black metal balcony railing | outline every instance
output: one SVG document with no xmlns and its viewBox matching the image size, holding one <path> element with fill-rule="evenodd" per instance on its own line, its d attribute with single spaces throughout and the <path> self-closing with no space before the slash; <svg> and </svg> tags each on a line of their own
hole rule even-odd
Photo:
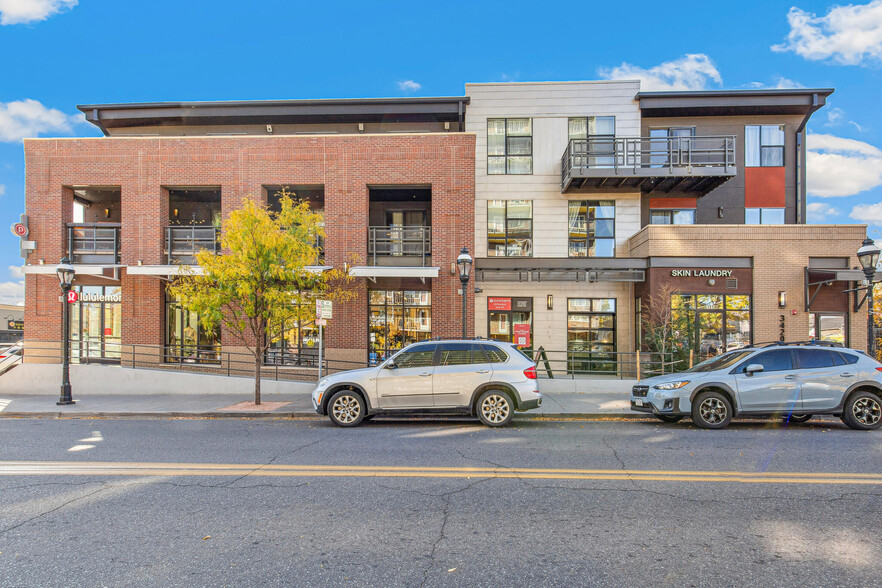
<svg viewBox="0 0 882 588">
<path fill-rule="evenodd" d="M 561 161 L 561 185 L 564 192 L 578 179 L 576 187 L 629 187 L 636 186 L 669 192 L 675 189 L 705 193 L 735 175 L 735 136 L 693 136 L 689 137 L 643 137 L 571 139 Z M 666 179 L 672 180 L 662 187 L 657 186 Z"/>
<path fill-rule="evenodd" d="M 378 258 L 414 258 L 419 260 L 419 265 L 424 266 L 431 254 L 431 227 L 421 226 L 395 227 L 381 226 L 369 227 L 368 254 L 375 266 L 378 262 Z"/>
<path fill-rule="evenodd" d="M 120 223 L 79 223 L 68 225 L 68 248 L 73 264 L 86 264 L 109 265 L 118 264 L 120 260 Z"/>
<path fill-rule="evenodd" d="M 212 226 L 172 226 L 166 228 L 166 253 L 169 264 L 197 264 L 196 255 L 199 251 L 206 250 L 216 253 L 219 251 L 219 237 L 220 229 Z"/>
</svg>

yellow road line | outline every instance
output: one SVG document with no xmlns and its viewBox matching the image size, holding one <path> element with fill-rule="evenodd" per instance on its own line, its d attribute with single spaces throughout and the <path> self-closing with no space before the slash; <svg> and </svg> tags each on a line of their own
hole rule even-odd
<svg viewBox="0 0 882 588">
<path fill-rule="evenodd" d="M 451 467 L 362 466 L 326 465 L 235 464 L 128 462 L 74 462 L 0 461 L 0 475 L 11 476 L 58 475 L 123 476 L 241 476 L 270 477 L 365 477 L 388 478 L 482 478 L 554 480 L 621 480 L 675 482 L 814 484 L 882 485 L 882 473 L 753 472 L 721 471 L 560 469 Z"/>
</svg>

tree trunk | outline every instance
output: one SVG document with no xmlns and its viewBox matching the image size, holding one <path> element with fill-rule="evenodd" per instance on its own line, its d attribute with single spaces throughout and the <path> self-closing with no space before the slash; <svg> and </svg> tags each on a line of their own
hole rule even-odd
<svg viewBox="0 0 882 588">
<path fill-rule="evenodd" d="M 261 405 L 261 371 L 262 363 L 260 354 L 255 354 L 255 372 L 254 405 Z"/>
</svg>

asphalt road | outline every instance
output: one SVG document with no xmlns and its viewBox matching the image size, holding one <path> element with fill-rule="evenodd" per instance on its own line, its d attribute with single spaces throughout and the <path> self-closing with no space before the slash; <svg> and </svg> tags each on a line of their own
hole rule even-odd
<svg viewBox="0 0 882 588">
<path fill-rule="evenodd" d="M 209 585 L 384 586 L 746 586 L 878 586 L 882 571 L 882 433 L 854 432 L 833 421 L 783 427 L 761 422 L 741 422 L 719 432 L 645 421 L 522 421 L 498 431 L 467 421 L 372 421 L 357 429 L 337 429 L 324 420 L 2 420 L 0 431 L 0 586 L 205 586 Z"/>
</svg>

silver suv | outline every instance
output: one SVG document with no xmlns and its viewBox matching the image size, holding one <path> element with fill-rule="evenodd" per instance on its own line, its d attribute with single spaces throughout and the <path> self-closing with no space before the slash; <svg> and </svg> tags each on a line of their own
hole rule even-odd
<svg viewBox="0 0 882 588">
<path fill-rule="evenodd" d="M 853 429 L 872 430 L 882 426 L 882 364 L 862 352 L 819 342 L 800 343 L 773 343 L 736 350 L 707 360 L 683 372 L 644 379 L 632 387 L 631 410 L 652 414 L 665 422 L 676 422 L 688 415 L 698 427 L 716 429 L 725 427 L 736 415 L 758 415 L 779 416 L 791 422 L 805 422 L 814 415 L 825 414 L 840 416 L 844 423 Z"/>
<path fill-rule="evenodd" d="M 476 416 L 486 425 L 496 427 L 509 423 L 515 411 L 524 411 L 541 406 L 542 396 L 538 391 L 535 365 L 531 359 L 512 344 L 489 340 L 431 340 L 410 345 L 376 367 L 340 372 L 322 379 L 312 393 L 313 406 L 320 415 L 328 415 L 333 424 L 343 427 L 355 426 L 376 415 L 421 412 L 451 413 L 458 412 Z"/>
</svg>

